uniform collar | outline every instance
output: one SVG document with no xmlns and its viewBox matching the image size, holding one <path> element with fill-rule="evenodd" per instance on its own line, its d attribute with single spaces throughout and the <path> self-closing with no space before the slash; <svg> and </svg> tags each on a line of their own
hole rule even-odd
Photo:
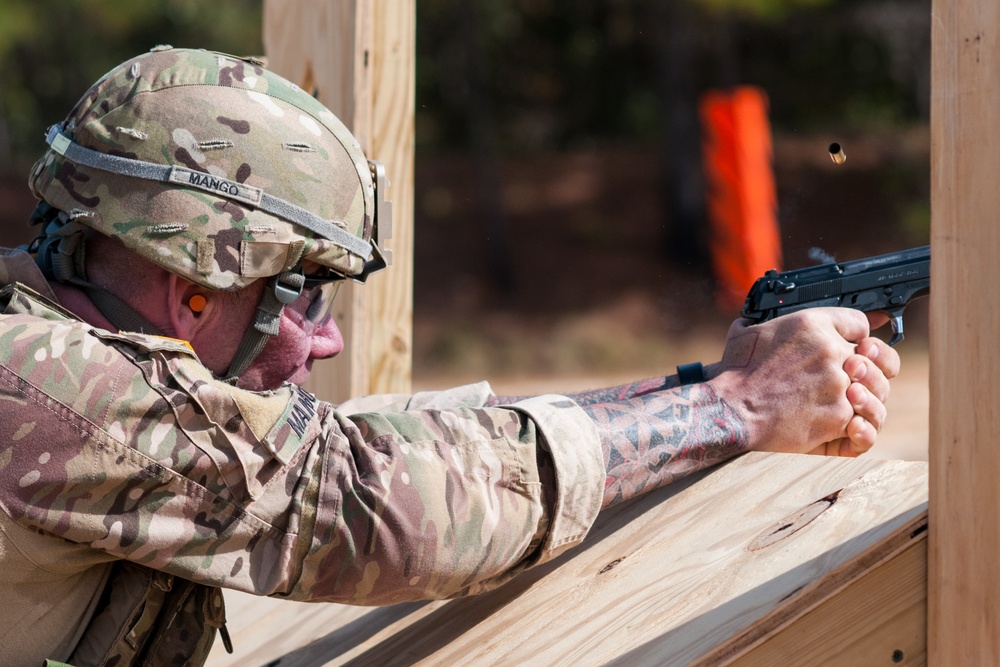
<svg viewBox="0 0 1000 667">
<path fill-rule="evenodd" d="M 22 283 L 53 303 L 59 303 L 55 294 L 35 262 L 34 256 L 19 248 L 0 248 L 0 286 L 6 285 L 16 282 Z"/>
</svg>

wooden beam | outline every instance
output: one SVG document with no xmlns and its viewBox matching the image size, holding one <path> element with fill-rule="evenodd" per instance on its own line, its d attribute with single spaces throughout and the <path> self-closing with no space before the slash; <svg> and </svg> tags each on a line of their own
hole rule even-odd
<svg viewBox="0 0 1000 667">
<path fill-rule="evenodd" d="M 932 11 L 931 194 L 932 291 L 930 305 L 930 451 L 931 481 L 929 577 L 929 659 L 935 665 L 988 665 L 1000 661 L 1000 566 L 1000 524 L 993 515 L 1000 503 L 1000 451 L 995 440 L 1000 428 L 1000 393 L 995 387 L 1000 370 L 997 342 L 1000 331 L 1000 267 L 1000 189 L 993 183 L 1000 170 L 1000 155 L 995 138 L 1000 126 L 1000 33 L 1000 5 L 993 0 L 933 0 Z"/>
<path fill-rule="evenodd" d="M 264 45 L 270 68 L 318 96 L 357 136 L 366 155 L 385 164 L 391 185 L 387 193 L 393 207 L 393 231 L 387 245 L 392 252 L 393 264 L 388 270 L 370 278 L 365 287 L 349 283 L 340 292 L 333 313 L 346 341 L 345 352 L 336 359 L 315 363 L 308 388 L 327 401 L 339 402 L 353 396 L 410 391 L 412 356 L 412 317 L 413 127 L 415 78 L 415 2 L 411 0 L 349 0 L 321 3 L 310 0 L 264 0 Z"/>
<path fill-rule="evenodd" d="M 393 264 L 387 271 L 370 278 L 368 301 L 370 305 L 368 339 L 375 348 L 369 355 L 367 391 L 354 394 L 408 392 L 411 385 L 412 369 L 414 156 L 415 150 L 415 66 L 416 0 L 375 0 L 374 7 L 372 113 L 371 155 L 385 164 L 391 184 L 388 191 L 393 207 L 393 231 L 388 243 L 393 255 Z"/>
<path fill-rule="evenodd" d="M 501 588 L 476 597 L 371 609 L 287 602 L 226 592 L 229 626 L 237 652 L 230 657 L 217 647 L 208 665 L 215 667 L 280 660 L 282 667 L 345 664 L 589 664 L 658 665 L 723 664 L 746 655 L 847 592 L 867 601 L 855 620 L 869 628 L 881 622 L 889 635 L 881 639 L 854 632 L 858 625 L 845 620 L 823 627 L 823 637 L 809 636 L 804 643 L 814 651 L 826 640 L 847 649 L 894 645 L 914 657 L 923 651 L 918 581 L 904 599 L 896 599 L 900 581 L 913 581 L 914 564 L 909 556 L 885 576 L 883 568 L 925 539 L 927 487 L 926 463 L 750 453 L 704 475 L 693 477 L 603 514 L 583 545 L 560 559 L 524 573 Z M 886 609 L 901 617 L 894 622 L 880 616 Z M 891 665 L 891 651 L 878 663 Z"/>
<path fill-rule="evenodd" d="M 794 664 L 816 667 L 839 667 L 847 665 L 886 665 L 901 664 L 911 667 L 927 664 L 927 541 L 924 532 L 909 542 L 903 551 L 862 575 L 817 607 L 778 632 L 772 634 L 758 646 L 729 664 L 733 667 L 770 667 L 789 663 L 789 657 L 794 655 Z"/>
</svg>

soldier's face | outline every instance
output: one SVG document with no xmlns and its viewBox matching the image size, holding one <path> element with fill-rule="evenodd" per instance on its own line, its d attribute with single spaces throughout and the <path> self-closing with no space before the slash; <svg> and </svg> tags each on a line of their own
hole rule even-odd
<svg viewBox="0 0 1000 667">
<path fill-rule="evenodd" d="M 278 335 L 270 338 L 263 351 L 241 376 L 237 385 L 243 388 L 259 391 L 278 388 L 285 381 L 301 385 L 308 377 L 314 360 L 331 357 L 341 352 L 344 345 L 341 333 L 332 318 L 328 316 L 315 323 L 305 316 L 313 296 L 308 290 L 297 300 L 283 309 Z"/>
</svg>

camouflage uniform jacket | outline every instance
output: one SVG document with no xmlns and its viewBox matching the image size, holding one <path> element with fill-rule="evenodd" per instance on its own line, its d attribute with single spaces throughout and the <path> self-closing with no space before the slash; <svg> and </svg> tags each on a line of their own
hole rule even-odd
<svg viewBox="0 0 1000 667">
<path fill-rule="evenodd" d="M 541 396 L 503 407 L 483 407 L 491 392 L 486 384 L 406 396 L 374 396 L 334 406 L 291 384 L 271 392 L 248 392 L 217 381 L 186 346 L 170 339 L 101 330 L 82 322 L 54 303 L 54 297 L 26 252 L 0 251 L 0 411 L 0 506 L 13 521 L 38 533 L 89 547 L 103 556 L 128 560 L 198 582 L 291 599 L 374 605 L 478 593 L 499 585 L 527 567 L 554 557 L 583 539 L 600 507 L 604 470 L 596 428 L 577 405 L 563 396 Z M 554 468 L 555 488 L 543 488 L 539 481 L 540 465 Z"/>
</svg>

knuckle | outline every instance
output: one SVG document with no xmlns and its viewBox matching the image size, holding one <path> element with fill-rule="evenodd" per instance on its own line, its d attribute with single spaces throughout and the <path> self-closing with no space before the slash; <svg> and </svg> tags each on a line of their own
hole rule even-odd
<svg viewBox="0 0 1000 667">
<path fill-rule="evenodd" d="M 869 363 L 865 357 L 857 354 L 852 354 L 844 363 L 844 371 L 853 379 L 859 380 L 871 375 Z"/>
<path fill-rule="evenodd" d="M 816 309 L 808 309 L 788 314 L 784 318 L 784 325 L 786 329 L 790 334 L 801 335 L 815 330 L 821 326 L 823 315 Z"/>
<path fill-rule="evenodd" d="M 798 322 L 800 327 L 804 330 L 810 330 L 818 328 L 829 321 L 829 316 L 818 309 L 808 309 L 803 311 L 799 311 L 800 317 Z"/>
<path fill-rule="evenodd" d="M 864 418 L 859 415 L 855 415 L 852 419 L 848 429 L 850 440 L 865 451 L 874 445 L 876 433 L 875 427 Z"/>
</svg>

